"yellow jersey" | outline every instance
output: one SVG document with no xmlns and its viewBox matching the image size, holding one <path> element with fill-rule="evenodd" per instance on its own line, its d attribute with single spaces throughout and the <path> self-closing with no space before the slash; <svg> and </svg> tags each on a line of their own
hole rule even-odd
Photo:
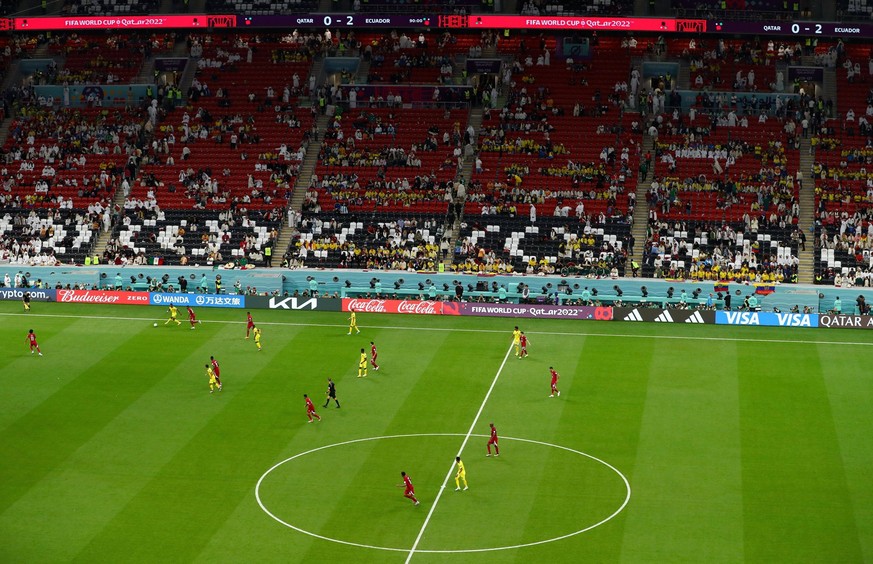
<svg viewBox="0 0 873 564">
<path fill-rule="evenodd" d="M 350 314 L 350 324 L 351 326 L 355 326 L 356 324 L 356 314 L 353 310 Z"/>
<path fill-rule="evenodd" d="M 458 461 L 457 464 L 457 476 L 461 476 L 465 475 L 465 467 L 463 461 Z"/>
<path fill-rule="evenodd" d="M 178 311 L 176 307 L 174 306 L 169 306 L 169 311 L 171 318 L 176 318 L 177 316 Z"/>
<path fill-rule="evenodd" d="M 261 337 L 261 331 L 259 328 L 255 328 L 253 331 L 253 333 L 255 341 L 260 341 Z"/>
<path fill-rule="evenodd" d="M 514 330 L 513 333 L 513 343 L 518 344 L 520 341 L 520 330 Z"/>
<path fill-rule="evenodd" d="M 211 382 L 215 381 L 215 375 L 214 371 L 212 367 L 207 367 L 206 374 Z"/>
<path fill-rule="evenodd" d="M 361 353 L 359 362 L 359 366 L 361 367 L 365 367 L 367 366 L 367 362 L 366 353 Z"/>
</svg>

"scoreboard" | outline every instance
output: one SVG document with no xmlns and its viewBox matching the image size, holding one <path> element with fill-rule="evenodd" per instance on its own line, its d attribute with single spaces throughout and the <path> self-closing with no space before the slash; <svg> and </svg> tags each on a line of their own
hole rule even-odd
<svg viewBox="0 0 873 564">
<path fill-rule="evenodd" d="M 873 37 L 873 23 L 851 23 L 796 21 L 730 21 L 672 18 L 541 16 L 485 14 L 479 15 L 373 14 L 314 13 L 302 14 L 247 16 L 230 14 L 216 15 L 199 14 L 171 15 L 0 18 L 0 31 L 10 30 L 23 31 L 112 29 L 180 29 L 251 28 L 290 29 L 320 28 L 373 29 L 385 28 L 398 29 L 521 29 L 559 31 L 611 31 L 692 34 L 738 34 L 768 36 Z"/>
</svg>

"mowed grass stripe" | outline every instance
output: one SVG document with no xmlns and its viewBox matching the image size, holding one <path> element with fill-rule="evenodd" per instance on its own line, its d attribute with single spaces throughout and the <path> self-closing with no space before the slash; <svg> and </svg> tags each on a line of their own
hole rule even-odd
<svg viewBox="0 0 873 564">
<path fill-rule="evenodd" d="M 70 383 L 79 373 L 113 352 L 113 343 L 122 342 L 128 332 L 118 333 L 119 325 L 113 322 L 114 328 L 104 325 L 104 331 L 100 332 L 101 338 L 109 338 L 106 347 L 96 347 L 72 327 L 84 327 L 83 322 L 74 318 L 58 319 L 41 319 L 38 325 L 22 315 L 9 318 L 0 323 L 0 389 L 0 433 L 21 417 Z M 26 335 L 31 327 L 35 330 L 44 356 L 40 357 L 30 353 Z"/>
<path fill-rule="evenodd" d="M 589 461 L 577 455 L 545 446 L 507 440 L 503 441 L 501 458 L 491 460 L 483 457 L 484 444 L 478 440 L 474 456 L 480 463 L 482 480 L 492 491 L 481 510 L 488 518 L 482 520 L 494 545 L 512 545 L 538 541 L 573 532 L 581 527 L 575 517 L 581 511 L 575 506 L 581 503 L 585 493 L 582 489 L 571 487 L 588 467 Z M 504 436 L 515 436 L 577 448 L 581 446 L 561 427 L 565 414 L 575 413 L 584 400 L 574 394 L 583 388 L 577 385 L 577 377 L 582 376 L 583 353 L 587 339 L 531 336 L 530 356 L 519 360 L 512 356 L 503 380 L 521 385 L 503 388 L 490 407 L 503 424 L 499 429 Z M 563 395 L 550 398 L 550 379 L 549 366 L 554 366 L 561 376 L 558 385 Z M 502 479 L 492 482 L 487 474 L 491 468 L 503 472 Z M 443 523 L 450 527 L 450 516 L 444 516 Z M 515 466 L 510 472 L 500 466 Z M 499 527 L 492 526 L 496 520 L 502 521 Z M 514 428 L 507 428 L 510 421 L 515 423 Z M 487 500 L 493 498 L 493 509 Z"/>
<path fill-rule="evenodd" d="M 192 560 L 241 499 L 251 494 L 252 485 L 257 478 L 251 471 L 251 464 L 268 464 L 285 442 L 280 437 L 287 433 L 289 379 L 282 368 L 296 344 L 295 336 L 299 329 L 288 329 L 281 335 L 264 336 L 264 352 L 257 353 L 251 341 L 244 341 L 241 335 L 231 340 L 225 352 L 232 360 L 237 355 L 237 364 L 225 360 L 222 367 L 223 392 L 209 395 L 205 386 L 205 375 L 196 385 L 197 392 L 192 404 L 221 405 L 220 409 L 208 414 L 198 414 L 196 408 L 188 416 L 204 418 L 197 430 L 103 529 L 77 556 L 76 561 L 89 562 L 98 554 L 101 559 L 116 561 L 187 561 Z M 234 391 L 242 383 L 246 391 Z M 261 379 L 271 380 L 265 386 Z"/>
<path fill-rule="evenodd" d="M 535 342 L 535 355 L 530 359 L 537 365 L 530 376 L 532 403 L 538 407 L 525 413 L 522 405 L 508 420 L 529 421 L 533 431 L 528 438 L 538 438 L 585 452 L 614 464 L 618 463 L 614 447 L 599 442 L 603 423 L 593 411 L 599 408 L 605 381 L 614 384 L 617 380 L 614 373 L 626 373 L 621 364 L 627 355 L 617 357 L 612 354 L 615 341 L 592 337 L 583 338 L 539 336 Z M 546 451 L 550 456 L 568 465 L 550 464 L 541 477 L 536 496 L 526 523 L 524 537 L 528 539 L 546 539 L 593 525 L 621 505 L 626 491 L 614 473 L 596 462 L 580 456 L 559 451 Z M 583 534 L 585 538 L 573 552 L 582 561 L 603 559 L 615 542 L 615 535 L 610 535 L 611 541 L 604 546 L 598 541 L 599 527 Z M 562 541 L 513 552 L 515 561 L 527 562 L 534 553 L 545 561 L 566 558 L 566 545 Z M 560 398 L 549 398 L 549 365 L 553 365 L 561 375 L 558 386 L 562 391 Z M 541 517 L 550 513 L 562 514 L 562 520 L 549 524 Z M 508 414 L 513 405 L 512 396 L 507 394 L 503 408 Z M 553 507 L 570 502 L 572 506 L 555 512 Z M 576 476 L 588 476 L 588 481 L 578 482 Z M 600 527 L 615 527 L 615 521 L 611 522 Z M 509 443 L 510 450 L 516 448 L 514 443 Z M 498 563 L 498 557 L 490 560 Z"/>
<path fill-rule="evenodd" d="M 294 366 L 287 377 L 303 381 L 292 398 L 287 427 L 299 430 L 275 459 L 256 467 L 258 477 L 276 462 L 312 448 L 358 438 L 388 434 L 398 411 L 404 407 L 406 397 L 415 390 L 422 374 L 442 351 L 439 346 L 450 334 L 444 333 L 434 339 L 425 334 L 399 332 L 363 327 L 361 334 L 348 337 L 343 327 L 315 327 L 307 330 L 308 342 L 299 341 L 293 352 Z M 205 562 L 224 559 L 226 555 L 262 554 L 264 545 L 291 543 L 295 548 L 295 559 L 315 558 L 320 561 L 327 557 L 358 562 L 363 558 L 374 557 L 376 562 L 384 561 L 386 553 L 348 547 L 315 539 L 287 528 L 272 519 L 260 510 L 252 494 L 251 498 L 242 500 L 222 526 L 218 528 L 197 559 Z M 343 494 L 345 478 L 333 476 L 338 466 L 345 469 L 349 461 L 340 456 L 343 464 L 329 464 L 316 453 L 298 461 L 306 471 L 314 470 L 318 477 L 312 485 L 301 482 L 306 488 L 305 496 L 313 496 L 312 500 L 278 497 L 271 478 L 264 482 L 264 502 L 282 515 L 286 507 L 290 518 L 302 512 L 301 524 L 314 529 L 332 532 L 323 523 L 350 511 Z M 381 513 L 388 503 L 404 511 L 403 515 L 409 518 L 411 506 L 394 486 L 394 478 L 400 479 L 397 454 L 383 458 L 392 469 L 368 478 L 367 487 L 383 488 L 379 504 L 368 509 Z M 381 369 L 377 372 L 370 368 L 367 379 L 356 378 L 360 348 L 365 348 L 369 358 L 369 341 L 377 343 Z M 311 394 L 324 421 L 307 425 L 301 396 L 304 391 Z M 342 408 L 323 407 L 327 375 L 334 378 Z M 376 528 L 369 516 L 366 520 L 344 524 L 353 532 L 358 526 L 368 532 Z M 342 455 L 344 447 L 338 447 L 337 454 Z M 282 471 L 278 471 L 277 477 L 282 480 Z M 277 561 L 288 561 L 284 556 Z"/>
<path fill-rule="evenodd" d="M 801 346 L 762 350 L 760 346 L 741 344 L 738 348 L 743 476 L 745 557 L 752 562 L 858 562 L 862 560 L 858 535 L 827 393 L 820 370 L 820 351 L 817 347 Z M 839 347 L 834 347 L 827 354 L 839 354 Z"/>
<path fill-rule="evenodd" d="M 422 509 L 429 501 L 427 491 L 432 464 L 427 464 L 428 452 L 432 458 L 440 449 L 431 449 L 432 437 L 423 437 L 415 439 L 391 439 L 338 447 L 334 450 L 313 455 L 309 464 L 323 464 L 324 488 L 330 488 L 332 495 L 330 500 L 316 493 L 311 503 L 320 505 L 303 519 L 318 534 L 364 544 L 399 547 L 411 545 L 426 514 Z M 377 372 L 370 369 L 369 376 L 349 383 L 352 392 L 363 391 L 352 407 L 355 411 L 371 410 L 377 413 L 367 427 L 354 423 L 357 438 L 426 432 L 431 414 L 429 410 L 416 411 L 415 406 L 424 403 L 418 394 L 424 392 L 438 398 L 450 383 L 452 372 L 443 370 L 448 352 L 457 346 L 457 337 L 445 333 L 434 336 L 399 334 L 382 336 L 380 351 L 381 369 Z M 422 506 L 414 508 L 395 485 L 401 481 L 400 473 L 403 469 L 412 476 L 418 494 L 422 499 Z M 313 544 L 303 557 L 317 559 L 324 542 Z M 353 454 L 345 465 L 329 464 L 331 460 L 343 460 L 343 450 Z M 422 422 L 420 427 L 410 428 L 410 421 Z M 315 507 L 304 500 L 301 507 Z M 439 442 L 446 447 L 451 443 Z"/>
<path fill-rule="evenodd" d="M 741 473 L 739 459 L 740 437 L 738 416 L 739 404 L 735 370 L 732 366 L 705 367 L 693 362 L 678 362 L 700 355 L 699 347 L 687 342 L 671 345 L 670 355 L 660 355 L 650 366 L 649 388 L 633 480 L 635 498 L 628 508 L 623 557 L 631 561 L 677 561 L 743 562 L 742 494 Z M 709 346 L 707 353 L 719 358 L 731 358 L 735 342 Z"/>
<path fill-rule="evenodd" d="M 869 355 L 846 354 L 835 353 L 833 347 L 819 348 L 820 367 L 827 392 L 851 501 L 862 552 L 862 561 L 868 562 L 873 561 L 873 491 L 870 486 L 870 474 L 873 467 L 873 451 L 870 447 L 870 438 L 873 434 L 873 412 L 870 408 L 873 403 L 873 386 L 869 368 L 870 360 Z"/>
<path fill-rule="evenodd" d="M 72 361 L 65 366 L 68 383 L 44 401 L 16 420 L 3 431 L 4 440 L 0 444 L 0 460 L 16 461 L 15 465 L 4 465 L 0 479 L 0 513 L 5 512 L 34 485 L 64 461 L 83 444 L 89 440 L 156 383 L 148 366 L 132 359 L 141 359 L 140 333 L 135 331 L 118 332 L 104 335 L 101 344 L 87 343 L 76 338 L 80 330 L 75 323 L 64 334 Z M 171 356 L 171 351 L 155 351 L 154 357 Z M 86 322 L 80 322 L 82 334 L 87 335 Z M 81 359 L 84 369 L 79 369 L 76 359 Z M 98 357 L 98 362 L 92 362 L 94 356 Z"/>
<path fill-rule="evenodd" d="M 71 456 L 31 488 L 15 506 L 0 516 L 0 529 L 10 532 L 17 543 L 28 548 L 37 559 L 66 561 L 74 557 L 174 454 L 223 407 L 221 401 L 204 402 L 199 400 L 207 395 L 202 365 L 211 354 L 211 344 L 229 338 L 232 331 L 229 327 L 215 325 L 194 335 L 174 326 L 163 331 L 145 332 L 138 342 L 145 349 L 157 349 L 167 342 L 182 355 L 155 366 L 148 378 L 156 384 L 146 391 L 74 452 Z M 128 372 L 111 384 L 119 389 L 128 386 Z M 234 387 L 243 386 L 243 380 L 235 377 Z M 93 408 L 90 404 L 78 406 L 85 411 Z M 142 355 L 136 355 L 133 362 L 139 362 Z M 76 527 L 67 526 L 72 520 Z"/>
</svg>

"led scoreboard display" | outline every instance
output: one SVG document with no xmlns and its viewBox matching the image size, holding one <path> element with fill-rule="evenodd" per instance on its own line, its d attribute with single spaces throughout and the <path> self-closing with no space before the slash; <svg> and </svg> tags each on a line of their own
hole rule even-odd
<svg viewBox="0 0 873 564">
<path fill-rule="evenodd" d="M 317 14 L 266 15 L 260 16 L 237 16 L 237 27 L 303 28 L 312 27 L 324 28 L 328 27 L 343 28 L 377 28 L 381 27 L 404 28 L 429 27 L 436 24 L 436 18 L 430 16 L 418 14 L 409 15 L 385 14 L 350 14 L 324 13 Z"/>
<path fill-rule="evenodd" d="M 388 28 L 393 29 L 518 29 L 564 31 L 641 32 L 691 34 L 736 34 L 772 36 L 858 37 L 873 38 L 873 23 L 854 23 L 791 21 L 731 21 L 666 18 L 548 16 L 504 15 L 495 14 L 461 15 L 330 13 L 311 14 L 258 15 L 246 16 L 229 14 L 213 15 L 208 14 L 117 16 L 39 17 L 0 18 L 0 31 L 10 30 L 23 31 L 108 29 L 190 29 L 245 28 L 293 29 L 301 28 L 368 29 Z"/>
<path fill-rule="evenodd" d="M 638 31 L 650 31 L 665 32 L 688 31 L 680 22 L 694 22 L 695 31 L 701 32 L 705 30 L 705 20 L 678 20 L 670 18 L 562 17 L 521 16 L 517 15 L 440 15 L 436 16 L 384 14 L 358 14 L 307 14 L 252 16 L 238 17 L 237 27 L 262 27 L 299 28 L 314 27 L 361 28 L 427 28 L 470 29 L 540 29 Z"/>
<path fill-rule="evenodd" d="M 796 21 L 774 22 L 734 21 L 718 21 L 708 20 L 706 31 L 712 33 L 795 36 L 838 37 L 873 37 L 873 24 L 852 22 L 848 23 Z"/>
</svg>

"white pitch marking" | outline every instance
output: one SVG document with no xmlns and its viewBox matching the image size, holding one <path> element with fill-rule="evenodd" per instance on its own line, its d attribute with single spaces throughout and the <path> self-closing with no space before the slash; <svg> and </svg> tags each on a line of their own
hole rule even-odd
<svg viewBox="0 0 873 564">
<path fill-rule="evenodd" d="M 594 337 L 634 339 L 707 341 L 750 343 L 797 344 L 820 345 L 860 346 L 866 347 L 873 346 L 873 342 L 828 341 L 779 339 L 767 339 L 666 335 L 655 334 L 649 335 L 614 333 L 541 331 L 527 331 L 526 334 L 556 336 L 581 337 Z M 470 328 L 395 326 L 385 326 L 367 325 L 367 329 L 415 331 L 487 333 L 503 334 L 507 330 L 480 329 Z M 96 319 L 155 322 L 155 318 L 138 317 L 43 314 L 27 313 L 26 318 L 38 317 L 55 318 Z M 258 322 L 256 325 L 299 327 L 347 328 L 347 324 L 303 323 L 281 322 Z M 246 321 L 210 320 L 204 324 L 244 324 Z M 21 313 L 0 312 L 0 316 L 23 317 Z M 753 330 L 755 328 L 747 327 L 745 329 Z"/>
<path fill-rule="evenodd" d="M 488 390 L 460 447 L 457 456 L 461 455 L 475 428 L 489 398 L 512 351 L 513 344 L 510 344 L 502 362 L 496 373 Z M 405 562 L 408 564 L 411 560 L 435 510 L 455 467 L 455 462 L 453 461 L 432 504 L 417 536 L 410 550 Z"/>
<path fill-rule="evenodd" d="M 599 522 L 576 531 L 552 538 L 514 545 L 482 548 L 445 550 L 435 549 L 418 549 L 419 553 L 439 554 L 476 553 L 509 550 L 551 543 L 584 533 L 610 521 L 626 507 L 631 497 L 631 489 L 628 479 L 614 466 L 599 458 L 581 451 L 563 446 L 536 440 L 505 436 L 504 440 L 525 442 L 560 449 L 580 455 L 595 461 L 607 467 L 618 475 L 625 485 L 626 495 L 620 507 Z M 422 433 L 371 437 L 350 440 L 314 448 L 298 454 L 277 463 L 265 472 L 258 481 L 255 489 L 256 499 L 261 509 L 277 522 L 300 533 L 323 540 L 354 547 L 395 552 L 409 552 L 408 548 L 386 547 L 341 540 L 311 532 L 286 522 L 271 512 L 263 503 L 260 496 L 260 487 L 265 478 L 277 468 L 286 463 L 309 454 L 335 447 L 351 444 L 386 439 L 418 437 L 426 437 L 465 436 L 459 433 Z M 470 437 L 487 438 L 491 435 L 473 434 Z"/>
</svg>

